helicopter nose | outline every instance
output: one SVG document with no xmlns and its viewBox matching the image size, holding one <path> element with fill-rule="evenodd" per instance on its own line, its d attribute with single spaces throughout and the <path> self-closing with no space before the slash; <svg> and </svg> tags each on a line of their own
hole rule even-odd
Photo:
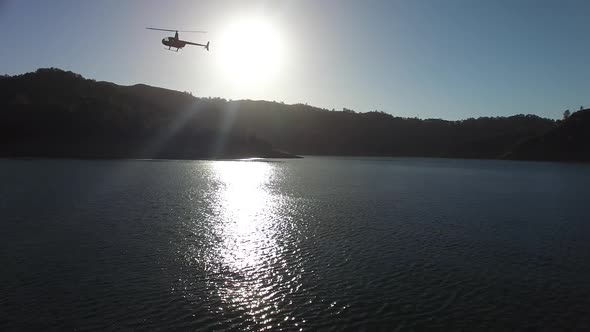
<svg viewBox="0 0 590 332">
<path fill-rule="evenodd" d="M 162 39 L 162 44 L 166 45 L 165 39 L 166 38 Z"/>
</svg>

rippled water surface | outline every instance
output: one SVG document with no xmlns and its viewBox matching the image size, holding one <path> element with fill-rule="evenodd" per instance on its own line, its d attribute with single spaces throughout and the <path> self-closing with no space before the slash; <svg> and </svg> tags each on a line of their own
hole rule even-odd
<svg viewBox="0 0 590 332">
<path fill-rule="evenodd" d="M 270 161 L 150 161 L 0 160 L 0 330 L 147 330 L 164 329 L 189 330 L 420 330 L 424 329 L 533 330 L 590 330 L 590 166 L 575 164 L 421 159 L 329 158 L 310 157 L 302 160 Z"/>
</svg>

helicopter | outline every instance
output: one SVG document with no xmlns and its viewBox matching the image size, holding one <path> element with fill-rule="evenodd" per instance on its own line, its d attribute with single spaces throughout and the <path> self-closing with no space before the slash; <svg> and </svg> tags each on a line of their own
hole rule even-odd
<svg viewBox="0 0 590 332">
<path fill-rule="evenodd" d="M 191 45 L 200 46 L 204 47 L 208 52 L 210 43 L 203 44 L 195 43 L 179 39 L 179 32 L 202 33 L 207 33 L 204 31 L 189 31 L 175 30 L 155 28 L 149 27 L 145 29 L 161 31 L 175 32 L 175 35 L 172 37 L 167 37 L 161 40 L 163 45 L 168 46 L 168 50 L 171 50 L 172 48 L 176 48 L 176 53 L 180 49 L 185 47 L 187 45 Z"/>
</svg>

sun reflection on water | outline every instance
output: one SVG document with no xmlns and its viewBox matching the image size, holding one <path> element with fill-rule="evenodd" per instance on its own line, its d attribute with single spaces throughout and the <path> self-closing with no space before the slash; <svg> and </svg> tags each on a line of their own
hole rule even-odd
<svg viewBox="0 0 590 332">
<path fill-rule="evenodd" d="M 212 170 L 218 186 L 213 216 L 218 242 L 214 246 L 216 255 L 209 258 L 216 261 L 211 264 L 216 266 L 217 274 L 222 276 L 220 280 L 212 281 L 211 287 L 220 298 L 224 306 L 223 310 L 241 313 L 241 318 L 262 329 L 282 327 L 289 321 L 295 323 L 294 318 L 286 316 L 287 312 L 281 312 L 286 307 L 288 294 L 298 288 L 300 275 L 293 270 L 298 264 L 287 264 L 284 255 L 285 248 L 281 245 L 288 219 L 281 212 L 283 201 L 281 196 L 272 192 L 271 188 L 276 172 L 275 165 L 264 162 L 243 162 L 229 161 L 212 163 Z"/>
<path fill-rule="evenodd" d="M 228 267 L 241 271 L 245 271 L 261 262 L 267 254 L 273 255 L 273 252 L 264 253 L 264 251 L 276 250 L 273 238 L 272 215 L 277 204 L 276 198 L 269 194 L 267 187 L 273 175 L 270 165 L 260 162 L 224 162 L 215 164 L 214 168 L 218 180 L 222 186 L 218 200 L 219 216 L 222 221 L 221 228 L 223 235 L 223 241 L 221 254 L 224 264 Z"/>
</svg>

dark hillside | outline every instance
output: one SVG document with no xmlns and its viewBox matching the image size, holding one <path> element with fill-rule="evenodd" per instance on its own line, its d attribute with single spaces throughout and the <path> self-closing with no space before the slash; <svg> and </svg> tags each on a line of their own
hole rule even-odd
<svg viewBox="0 0 590 332">
<path fill-rule="evenodd" d="M 56 69 L 40 69 L 35 72 L 17 76 L 0 78 L 0 157 L 27 156 L 113 157 L 146 158 L 207 158 L 255 156 L 286 156 L 277 150 L 298 154 L 483 158 L 498 158 L 511 154 L 514 148 L 525 142 L 545 134 L 556 127 L 555 121 L 532 115 L 517 115 L 509 117 L 490 117 L 453 121 L 396 117 L 382 112 L 357 113 L 351 110 L 331 111 L 301 104 L 292 105 L 263 101 L 228 101 L 218 98 L 196 98 L 187 93 L 143 85 L 125 86 L 85 79 L 77 74 Z"/>
<path fill-rule="evenodd" d="M 575 112 L 558 126 L 546 134 L 526 141 L 515 148 L 507 157 L 512 159 L 535 160 L 568 161 L 581 161 L 586 162 L 590 161 L 590 109 L 585 109 Z"/>
<path fill-rule="evenodd" d="M 110 83 L 87 80 L 76 74 L 55 69 L 41 69 L 36 72 L 13 77 L 0 77 L 0 157 L 70 157 L 93 158 L 160 158 L 183 159 L 216 158 L 269 157 L 290 157 L 291 155 L 274 150 L 270 144 L 247 132 L 227 131 L 222 132 L 214 126 L 203 126 L 196 119 L 198 112 L 197 99 L 185 93 L 142 85 L 125 87 Z"/>
</svg>

